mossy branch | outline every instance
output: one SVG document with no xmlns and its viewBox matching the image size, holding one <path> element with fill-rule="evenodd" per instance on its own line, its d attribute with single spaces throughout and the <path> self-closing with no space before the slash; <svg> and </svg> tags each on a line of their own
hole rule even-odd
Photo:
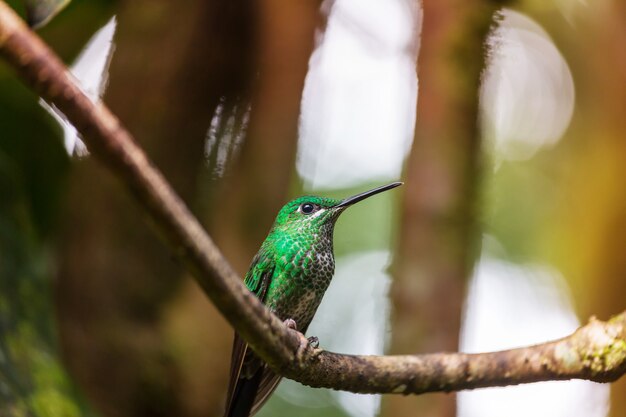
<svg viewBox="0 0 626 417">
<path fill-rule="evenodd" d="M 524 348 L 482 354 L 443 353 L 403 356 L 356 356 L 339 354 L 311 348 L 301 334 L 288 328 L 249 292 L 194 216 L 112 113 L 101 103 L 94 104 L 85 95 L 60 60 L 21 20 L 4 2 L 0 1 L 0 54 L 15 70 L 25 83 L 50 103 L 54 104 L 80 132 L 91 153 L 107 167 L 136 198 L 156 227 L 167 239 L 172 249 L 193 273 L 202 288 L 228 321 L 270 366 L 284 376 L 314 387 L 324 387 L 364 393 L 391 393 L 414 394 L 438 391 L 450 391 L 551 380 L 582 379 L 604 382 L 616 380 L 626 372 L 626 311 L 605 323 L 594 319 L 568 337 L 555 341 Z"/>
</svg>

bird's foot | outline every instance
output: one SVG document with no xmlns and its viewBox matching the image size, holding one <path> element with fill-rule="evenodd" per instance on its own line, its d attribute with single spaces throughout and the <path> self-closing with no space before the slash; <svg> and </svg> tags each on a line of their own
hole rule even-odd
<svg viewBox="0 0 626 417">
<path fill-rule="evenodd" d="M 318 337 L 314 336 L 312 336 L 307 339 L 308 345 L 315 349 L 317 349 L 319 346 L 319 341 Z"/>
<path fill-rule="evenodd" d="M 300 345 L 298 350 L 302 350 L 302 349 L 307 347 L 309 343 L 308 339 L 297 329 L 297 325 L 296 321 L 290 318 L 283 321 L 284 325 L 290 329 L 295 331 L 296 332 L 299 339 L 299 341 Z"/>
<path fill-rule="evenodd" d="M 290 318 L 283 321 L 284 325 L 289 328 L 297 331 L 297 325 L 296 321 Z"/>
<path fill-rule="evenodd" d="M 304 356 L 305 352 L 310 349 L 316 350 L 319 346 L 319 341 L 318 337 L 314 336 L 307 338 L 302 333 L 298 331 L 296 322 L 292 319 L 286 319 L 283 323 L 289 328 L 296 331 L 299 339 L 299 346 L 297 350 L 296 355 L 300 362 Z"/>
</svg>

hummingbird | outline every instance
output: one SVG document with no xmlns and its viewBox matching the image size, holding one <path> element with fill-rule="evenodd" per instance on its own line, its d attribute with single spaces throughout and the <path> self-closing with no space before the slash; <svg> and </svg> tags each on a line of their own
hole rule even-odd
<svg viewBox="0 0 626 417">
<path fill-rule="evenodd" d="M 303 196 L 290 201 L 281 208 L 267 237 L 254 257 L 244 280 L 246 287 L 258 297 L 269 309 L 289 326 L 304 334 L 312 320 L 334 274 L 333 234 L 335 222 L 344 210 L 354 204 L 374 195 L 401 186 L 403 182 L 394 182 L 341 200 L 314 196 Z M 273 372 L 248 346 L 239 335 L 235 333 L 231 359 L 230 380 L 228 390 L 225 417 L 247 417 L 256 413 L 276 388 L 282 377 Z M 310 343 L 316 343 L 316 338 L 309 338 Z"/>
</svg>

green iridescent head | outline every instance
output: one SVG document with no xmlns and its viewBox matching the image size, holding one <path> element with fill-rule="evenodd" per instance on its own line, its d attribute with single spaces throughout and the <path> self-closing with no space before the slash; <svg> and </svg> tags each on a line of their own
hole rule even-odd
<svg viewBox="0 0 626 417">
<path fill-rule="evenodd" d="M 403 184 L 401 182 L 395 182 L 356 195 L 342 200 L 312 196 L 305 196 L 294 199 L 283 206 L 277 217 L 273 227 L 273 231 L 285 231 L 291 229 L 318 229 L 325 225 L 333 225 L 341 213 L 348 207 L 371 196 L 396 187 Z"/>
</svg>

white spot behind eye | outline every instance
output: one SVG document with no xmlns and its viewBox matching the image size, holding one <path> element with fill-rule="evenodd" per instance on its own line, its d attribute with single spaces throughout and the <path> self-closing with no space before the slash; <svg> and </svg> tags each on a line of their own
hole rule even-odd
<svg viewBox="0 0 626 417">
<path fill-rule="evenodd" d="M 317 212 L 316 212 L 310 216 L 311 219 L 315 218 L 319 216 L 327 210 L 325 209 L 320 207 Z"/>
</svg>

